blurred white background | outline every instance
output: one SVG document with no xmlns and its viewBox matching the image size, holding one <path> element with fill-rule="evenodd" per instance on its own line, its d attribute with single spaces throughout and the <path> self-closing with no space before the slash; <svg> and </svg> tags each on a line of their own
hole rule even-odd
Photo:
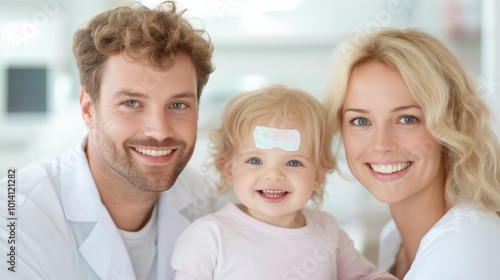
<svg viewBox="0 0 500 280">
<path fill-rule="evenodd" d="M 500 30 L 500 3 L 494 0 L 259 0 L 178 0 L 179 6 L 188 9 L 187 15 L 195 26 L 205 26 L 215 46 L 214 63 L 216 67 L 204 91 L 201 102 L 199 141 L 192 162 L 197 165 L 206 159 L 207 132 L 219 123 L 219 113 L 226 100 L 237 92 L 276 83 L 282 83 L 301 88 L 322 99 L 332 49 L 343 39 L 382 27 L 420 27 L 438 36 L 451 47 L 462 60 L 474 78 L 485 91 L 492 107 L 500 108 Z M 114 0 L 0 0 L 0 178 L 6 175 L 7 168 L 20 168 L 33 161 L 47 155 L 60 152 L 79 143 L 85 132 L 78 105 L 79 82 L 75 63 L 71 51 L 72 35 L 77 28 L 99 12 L 133 2 Z M 376 249 L 380 228 L 390 219 L 386 206 L 376 201 L 356 181 L 347 181 L 334 174 L 329 177 L 325 202 L 323 208 L 335 215 L 354 240 L 357 246 L 371 261 L 376 261 Z M 31 94 L 16 101 L 13 83 L 17 80 L 21 85 L 33 88 Z M 34 78 L 27 78 L 30 73 L 44 78 L 38 85 Z M 161 1 L 150 0 L 141 2 L 154 7 Z M 345 161 L 340 157 L 340 165 L 347 171 Z"/>
</svg>

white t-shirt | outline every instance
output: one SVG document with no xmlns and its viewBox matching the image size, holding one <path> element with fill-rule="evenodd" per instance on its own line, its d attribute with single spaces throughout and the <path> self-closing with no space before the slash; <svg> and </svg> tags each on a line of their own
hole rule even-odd
<svg viewBox="0 0 500 280">
<path fill-rule="evenodd" d="M 218 212 L 201 218 L 192 223 L 182 234 L 179 238 L 172 257 L 172 266 L 176 273 L 176 279 L 236 279 L 240 280 L 249 279 L 253 280 L 308 279 L 373 279 L 377 277 L 393 277 L 387 273 L 377 273 L 374 265 L 369 262 L 354 248 L 353 243 L 339 226 L 335 218 L 328 213 L 320 211 L 302 210 L 308 224 L 304 227 L 295 229 L 276 227 L 257 220 L 246 214 L 234 204 L 229 204 Z"/>
<path fill-rule="evenodd" d="M 157 241 L 157 232 L 158 228 L 157 219 L 157 206 L 155 205 L 150 218 L 146 225 L 138 231 L 132 232 L 119 229 L 120 235 L 121 235 L 131 259 L 133 268 L 135 273 L 136 279 L 149 280 L 157 279 L 156 275 Z"/>
<path fill-rule="evenodd" d="M 481 211 L 471 206 L 459 205 L 449 210 L 429 231 L 422 239 L 414 261 L 409 271 L 403 279 L 407 280 L 496 280 L 500 279 L 500 218 L 496 213 Z M 385 227 L 381 235 L 379 262 L 379 268 L 388 271 L 394 264 L 398 250 L 402 241 L 394 221 L 390 221 Z"/>
</svg>

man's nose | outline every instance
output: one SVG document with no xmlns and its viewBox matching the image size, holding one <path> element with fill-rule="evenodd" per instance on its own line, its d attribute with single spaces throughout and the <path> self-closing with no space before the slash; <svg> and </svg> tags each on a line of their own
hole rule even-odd
<svg viewBox="0 0 500 280">
<path fill-rule="evenodd" d="M 162 109 L 155 109 L 150 112 L 145 119 L 145 125 L 146 127 L 144 133 L 146 137 L 150 137 L 159 141 L 161 141 L 167 138 L 172 136 L 171 122 L 168 115 L 166 111 Z"/>
</svg>

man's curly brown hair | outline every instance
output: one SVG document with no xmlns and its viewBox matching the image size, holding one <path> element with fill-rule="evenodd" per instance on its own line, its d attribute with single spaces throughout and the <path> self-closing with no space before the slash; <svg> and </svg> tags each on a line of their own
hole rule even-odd
<svg viewBox="0 0 500 280">
<path fill-rule="evenodd" d="M 199 100 L 203 88 L 206 84 L 209 76 L 214 70 L 211 60 L 213 51 L 213 46 L 208 38 L 203 38 L 206 34 L 204 30 L 194 29 L 191 25 L 183 16 L 184 10 L 178 12 L 175 3 L 171 1 L 165 1 L 153 10 L 141 4 L 137 7 L 123 6 L 100 14 L 91 19 L 86 26 L 76 31 L 73 40 L 73 50 L 77 63 L 80 75 L 80 82 L 84 89 L 90 94 L 93 101 L 97 101 L 105 62 L 110 56 L 123 53 L 138 61 L 146 61 L 151 67 L 161 70 L 166 70 L 173 66 L 177 54 L 182 52 L 190 56 L 197 73 L 197 96 Z"/>
</svg>

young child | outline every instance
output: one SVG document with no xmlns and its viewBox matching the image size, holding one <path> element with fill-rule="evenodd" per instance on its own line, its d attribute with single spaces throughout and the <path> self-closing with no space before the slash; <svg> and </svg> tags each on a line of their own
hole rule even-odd
<svg viewBox="0 0 500 280">
<path fill-rule="evenodd" d="M 212 153 L 216 169 L 220 172 L 222 181 L 220 192 L 224 192 L 230 184 L 241 204 L 229 204 L 216 213 L 200 218 L 187 228 L 178 240 L 172 258 L 172 266 L 176 273 L 176 279 L 345 279 L 373 279 L 380 277 L 395 279 L 389 273 L 377 273 L 375 267 L 354 248 L 353 243 L 339 226 L 335 218 L 326 212 L 303 208 L 311 199 L 318 207 L 323 196 L 326 173 L 332 171 L 336 164 L 330 149 L 331 137 L 326 131 L 326 113 L 319 101 L 304 91 L 277 85 L 258 90 L 239 94 L 229 100 L 223 113 L 221 127 L 212 134 Z"/>
</svg>

